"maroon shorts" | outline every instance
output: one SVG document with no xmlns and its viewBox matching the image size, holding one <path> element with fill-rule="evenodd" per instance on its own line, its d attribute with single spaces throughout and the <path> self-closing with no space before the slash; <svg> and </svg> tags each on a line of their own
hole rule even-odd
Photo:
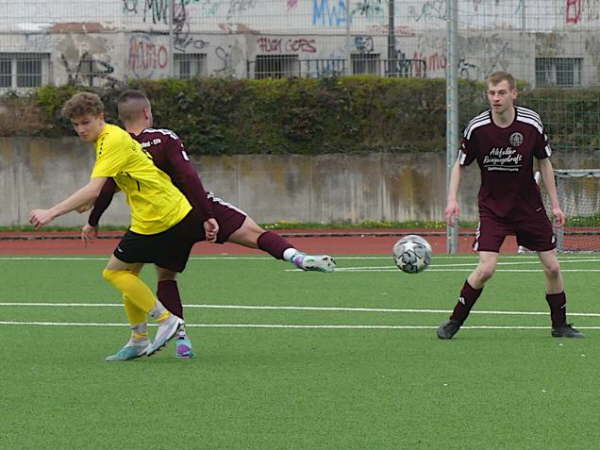
<svg viewBox="0 0 600 450">
<path fill-rule="evenodd" d="M 219 231 L 217 235 L 217 243 L 223 243 L 227 241 L 230 235 L 240 228 L 248 215 L 236 207 L 215 196 L 212 192 L 208 192 L 207 197 L 212 206 L 214 215 L 219 225 Z M 204 232 L 203 232 L 199 241 L 205 240 Z"/>
<path fill-rule="evenodd" d="M 509 235 L 516 235 L 518 245 L 525 247 L 530 250 L 540 252 L 552 250 L 556 247 L 556 241 L 551 222 L 543 209 L 526 217 L 520 217 L 516 219 L 506 218 L 500 218 L 487 215 L 481 216 L 479 225 L 473 245 L 474 251 L 485 251 L 498 253 L 505 238 Z"/>
</svg>

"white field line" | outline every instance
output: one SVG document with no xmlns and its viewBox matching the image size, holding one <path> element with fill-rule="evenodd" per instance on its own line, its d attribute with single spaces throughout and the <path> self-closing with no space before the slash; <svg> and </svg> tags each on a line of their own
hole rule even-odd
<svg viewBox="0 0 600 450">
<path fill-rule="evenodd" d="M 5 256 L 0 256 L 0 261 L 107 261 L 110 255 L 102 256 Z M 190 261 L 205 261 L 220 260 L 243 261 L 270 261 L 274 259 L 269 256 L 251 256 L 222 254 L 222 255 L 201 256 L 197 255 L 190 257 Z M 335 256 L 335 260 L 391 260 L 393 256 L 389 255 L 373 256 Z M 435 260 L 446 259 L 471 259 L 476 263 L 477 259 L 477 255 L 434 255 Z M 517 259 L 524 262 L 528 260 L 538 262 L 539 260 L 536 256 L 522 255 L 502 255 L 502 259 Z M 571 261 L 583 261 L 582 259 L 572 258 Z M 559 261 L 568 261 L 569 259 L 563 259 L 559 256 Z M 594 259 L 590 261 L 600 261 L 600 259 Z"/>
<path fill-rule="evenodd" d="M 374 313 L 412 313 L 435 314 L 447 314 L 452 312 L 451 310 L 441 309 L 414 309 L 351 307 L 304 306 L 282 306 L 260 305 L 229 305 L 207 304 L 186 304 L 185 309 L 206 309 L 251 310 L 292 311 L 312 311 Z M 0 302 L 0 307 L 80 307 L 121 308 L 123 304 L 115 303 L 86 303 L 64 302 Z M 513 311 L 491 310 L 473 310 L 470 314 L 507 315 L 547 315 L 548 311 Z M 583 313 L 569 312 L 569 316 L 594 317 L 600 317 L 600 313 Z"/>
<path fill-rule="evenodd" d="M 386 268 L 388 269 L 370 270 L 366 269 L 348 270 L 344 270 L 336 269 L 336 272 L 353 273 L 372 272 L 370 273 L 389 272 L 399 272 L 399 269 L 395 268 Z M 494 272 L 498 273 L 506 272 L 509 273 L 538 273 L 542 270 L 541 269 L 499 269 Z M 427 269 L 427 272 L 463 272 L 468 273 L 473 271 L 473 268 L 459 268 L 457 269 Z M 561 269 L 561 273 L 570 272 L 587 273 L 600 272 L 600 269 Z M 297 270 L 290 270 L 290 272 L 301 272 L 301 270 Z"/>
<path fill-rule="evenodd" d="M 224 328 L 279 329 L 436 329 L 438 326 L 402 325 L 294 325 L 272 324 L 193 324 L 186 323 L 186 327 L 203 328 Z M 74 322 L 54 322 L 0 321 L 0 325 L 8 325 L 25 326 L 23 325 L 37 326 L 100 327 L 127 327 L 129 324 L 121 323 L 102 323 L 92 322 L 88 323 Z M 463 326 L 462 329 L 521 329 L 526 330 L 543 329 L 547 329 L 547 326 Z M 578 326 L 578 329 L 584 329 L 591 330 L 600 329 L 600 326 Z"/>
</svg>

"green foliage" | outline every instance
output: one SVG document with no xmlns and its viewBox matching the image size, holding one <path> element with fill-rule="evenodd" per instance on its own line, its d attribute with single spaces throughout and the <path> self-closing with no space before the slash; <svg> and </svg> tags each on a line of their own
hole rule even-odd
<svg viewBox="0 0 600 450">
<path fill-rule="evenodd" d="M 216 78 L 184 80 L 132 80 L 128 87 L 143 90 L 152 101 L 156 126 L 174 129 L 182 137 L 190 153 L 209 155 L 236 154 L 307 154 L 385 151 L 443 151 L 446 146 L 446 83 L 444 79 L 386 78 L 374 76 L 350 76 L 338 78 L 241 80 Z M 518 102 L 539 112 L 548 128 L 554 148 L 595 150 L 600 148 L 600 125 L 597 119 L 600 108 L 600 93 L 598 89 L 563 90 L 559 89 L 527 90 L 526 85 Z M 21 103 L 33 104 L 40 117 L 37 131 L 16 126 L 0 128 L 0 136 L 31 134 L 58 136 L 73 133 L 69 123 L 60 116 L 61 105 L 80 88 L 73 86 L 54 87 L 45 85 L 29 98 L 20 99 Z M 483 82 L 461 80 L 459 86 L 460 128 L 464 127 L 470 118 L 487 108 Z M 120 92 L 113 88 L 86 88 L 99 94 L 105 102 L 107 120 L 117 124 L 115 101 Z"/>
</svg>

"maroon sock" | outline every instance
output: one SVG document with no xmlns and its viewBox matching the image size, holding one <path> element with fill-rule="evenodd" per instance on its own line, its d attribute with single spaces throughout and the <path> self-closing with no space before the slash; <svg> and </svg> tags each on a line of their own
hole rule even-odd
<svg viewBox="0 0 600 450">
<path fill-rule="evenodd" d="M 259 236 L 257 242 L 259 248 L 264 251 L 269 253 L 272 256 L 277 259 L 283 259 L 283 254 L 286 249 L 295 247 L 285 239 L 279 235 L 275 233 L 270 231 L 266 231 Z"/>
<path fill-rule="evenodd" d="M 481 294 L 483 288 L 479 289 L 474 289 L 466 280 L 461 291 L 459 300 L 454 309 L 450 319 L 459 321 L 462 323 L 465 321 L 471 309 Z"/>
<path fill-rule="evenodd" d="M 555 294 L 546 294 L 546 300 L 550 308 L 551 314 L 552 327 L 555 328 L 566 325 L 566 296 L 563 290 L 563 292 Z"/>
<path fill-rule="evenodd" d="M 157 294 L 158 300 L 163 304 L 168 311 L 182 319 L 183 319 L 183 309 L 177 284 L 175 280 L 158 281 Z"/>
</svg>

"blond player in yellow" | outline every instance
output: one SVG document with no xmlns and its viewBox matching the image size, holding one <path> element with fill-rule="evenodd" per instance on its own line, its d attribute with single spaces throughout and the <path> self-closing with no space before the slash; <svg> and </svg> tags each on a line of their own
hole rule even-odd
<svg viewBox="0 0 600 450">
<path fill-rule="evenodd" d="M 151 158 L 127 132 L 116 126 L 105 123 L 102 100 L 93 93 L 83 92 L 75 95 L 63 105 L 62 114 L 71 121 L 77 134 L 85 141 L 95 143 L 96 159 L 90 182 L 63 201 L 48 209 L 35 209 L 30 214 L 30 222 L 37 228 L 70 211 L 87 209 L 98 196 L 107 178 L 111 177 L 125 194 L 131 210 L 131 224 L 110 258 L 103 272 L 103 277 L 121 292 L 125 308 L 132 332 L 129 341 L 115 354 L 106 358 L 110 361 L 133 359 L 143 355 L 151 355 L 163 347 L 176 333 L 182 323 L 181 319 L 168 312 L 138 275 L 144 263 L 152 263 L 176 272 L 181 272 L 185 267 L 199 227 L 204 227 L 208 240 L 214 241 L 218 230 L 218 224 L 213 218 L 203 222 L 193 210 L 185 197 L 171 182 L 169 177 L 154 165 Z M 148 314 L 158 322 L 159 326 L 153 343 L 148 339 L 147 322 Z"/>
</svg>

